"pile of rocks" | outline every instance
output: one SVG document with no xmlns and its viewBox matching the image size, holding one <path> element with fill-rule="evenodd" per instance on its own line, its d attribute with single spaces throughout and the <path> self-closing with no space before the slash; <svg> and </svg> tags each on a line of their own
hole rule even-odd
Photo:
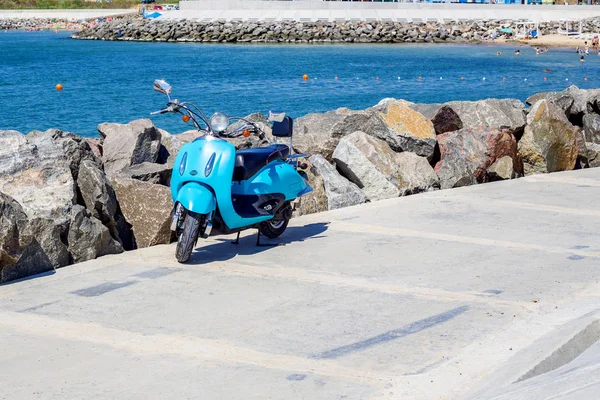
<svg viewBox="0 0 600 400">
<path fill-rule="evenodd" d="M 299 22 L 291 21 L 269 22 L 216 21 L 204 22 L 193 20 L 120 20 L 116 19 L 110 22 L 104 22 L 72 35 L 76 39 L 99 40 L 194 42 L 217 42 L 240 43 L 248 42 L 283 43 L 341 42 L 350 43 L 410 43 L 483 41 L 491 39 L 493 33 L 514 25 L 514 21 L 499 20 L 493 21 L 462 21 L 417 23 L 419 22 L 356 22 L 352 21 L 340 22 Z M 558 22 L 540 23 L 539 30 L 542 35 L 556 33 L 559 26 Z M 585 26 L 591 32 L 596 32 L 600 24 L 600 19 L 586 21 Z"/>
<path fill-rule="evenodd" d="M 415 104 L 393 99 L 383 100 L 378 106 L 362 111 L 340 109 L 322 114 L 311 114 L 295 120 L 294 147 L 297 152 L 310 154 L 311 165 L 309 179 L 315 191 L 301 200 L 300 213 L 318 212 L 383 199 L 440 189 L 446 189 L 536 174 L 600 166 L 600 90 L 582 90 L 573 86 L 562 92 L 536 94 L 527 100 L 531 108 L 516 99 L 491 99 L 473 102 L 455 101 L 443 104 Z"/>
<path fill-rule="evenodd" d="M 297 214 L 307 214 L 427 191 L 451 188 L 535 174 L 600 166 L 600 90 L 582 90 L 573 86 L 562 92 L 536 94 L 528 99 L 529 109 L 521 101 L 491 99 L 474 102 L 456 101 L 443 104 L 415 104 L 400 100 L 386 99 L 366 110 L 340 109 L 321 114 L 310 114 L 295 120 L 294 151 L 310 155 L 307 177 L 314 191 L 300 200 Z M 169 242 L 173 239 L 170 228 L 173 205 L 168 187 L 175 156 L 181 147 L 196 137 L 197 131 L 174 135 L 155 127 L 150 120 L 144 119 L 125 124 L 105 123 L 98 126 L 100 139 L 85 138 L 59 130 L 35 131 L 25 135 L 15 131 L 0 131 L 0 283 L 106 255 Z M 263 145 L 261 139 L 241 137 L 233 142 L 238 149 Z M 260 124 L 267 133 L 267 140 L 272 139 L 266 120 L 260 113 L 245 117 Z"/>
</svg>

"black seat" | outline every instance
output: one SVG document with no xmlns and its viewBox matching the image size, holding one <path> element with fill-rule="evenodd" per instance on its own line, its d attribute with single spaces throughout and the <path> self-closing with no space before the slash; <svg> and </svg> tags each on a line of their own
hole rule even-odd
<svg viewBox="0 0 600 400">
<path fill-rule="evenodd" d="M 281 144 L 276 144 L 271 146 L 256 148 L 251 148 L 237 151 L 236 154 L 235 165 L 233 175 L 233 181 L 239 181 L 246 180 L 256 174 L 259 170 L 270 162 L 277 160 L 285 160 L 289 155 L 290 150 L 288 146 Z"/>
</svg>

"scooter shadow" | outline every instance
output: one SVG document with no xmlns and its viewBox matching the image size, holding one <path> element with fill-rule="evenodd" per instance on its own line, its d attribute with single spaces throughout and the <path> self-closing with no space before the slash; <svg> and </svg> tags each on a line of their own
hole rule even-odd
<svg viewBox="0 0 600 400">
<path fill-rule="evenodd" d="M 277 246 L 256 246 L 256 229 L 254 234 L 240 238 L 239 245 L 231 244 L 235 237 L 231 235 L 231 239 L 217 239 L 218 243 L 213 243 L 196 249 L 187 264 L 196 265 L 205 264 L 217 261 L 225 261 L 233 258 L 239 255 L 251 255 L 260 253 L 274 248 Z M 291 244 L 295 242 L 301 242 L 310 239 L 317 239 L 325 236 L 319 236 L 328 229 L 328 222 L 316 223 L 298 227 L 288 227 L 282 236 L 275 239 L 271 239 L 261 236 L 261 244 L 275 244 L 279 246 Z"/>
</svg>

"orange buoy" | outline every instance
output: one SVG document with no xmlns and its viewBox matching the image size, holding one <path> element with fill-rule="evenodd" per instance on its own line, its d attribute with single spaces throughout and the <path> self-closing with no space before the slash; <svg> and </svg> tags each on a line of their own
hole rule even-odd
<svg viewBox="0 0 600 400">
<path fill-rule="evenodd" d="M 503 81 L 506 81 L 506 77 L 505 78 L 504 76 Z"/>
<path fill-rule="evenodd" d="M 419 76 L 418 79 L 418 81 L 422 81 L 422 77 Z"/>
<path fill-rule="evenodd" d="M 544 77 L 544 81 L 547 81 L 547 77 Z"/>
<path fill-rule="evenodd" d="M 62 91 L 63 89 L 63 85 L 61 84 L 57 84 L 56 86 L 56 90 L 58 91 Z"/>
<path fill-rule="evenodd" d="M 309 78 L 310 77 L 306 74 L 303 75 L 303 80 L 307 81 Z"/>
<path fill-rule="evenodd" d="M 463 81 L 466 79 L 463 77 L 461 77 L 460 80 Z"/>
<path fill-rule="evenodd" d="M 587 81 L 589 79 L 586 77 L 584 77 L 584 81 Z"/>
<path fill-rule="evenodd" d="M 338 81 L 339 77 L 338 79 L 338 76 L 335 76 L 335 80 Z"/>
</svg>

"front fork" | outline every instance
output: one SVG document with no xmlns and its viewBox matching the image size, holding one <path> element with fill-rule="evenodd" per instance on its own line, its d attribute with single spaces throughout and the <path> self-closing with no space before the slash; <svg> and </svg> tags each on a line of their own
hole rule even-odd
<svg viewBox="0 0 600 400">
<path fill-rule="evenodd" d="M 180 204 L 182 203 L 177 203 L 174 209 L 170 230 L 176 232 L 178 238 L 184 226 L 185 217 L 188 211 Z M 200 236 L 205 239 L 209 237 L 213 227 L 212 222 L 214 211 L 204 216 L 202 220 L 202 224 Z"/>
</svg>

